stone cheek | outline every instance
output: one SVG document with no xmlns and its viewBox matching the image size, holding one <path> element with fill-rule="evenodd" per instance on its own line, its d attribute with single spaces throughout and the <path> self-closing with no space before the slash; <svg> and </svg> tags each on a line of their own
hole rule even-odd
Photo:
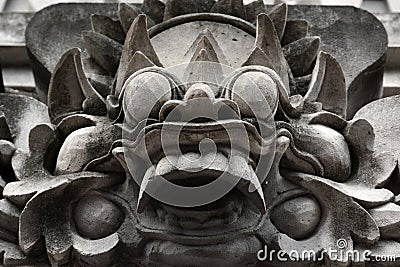
<svg viewBox="0 0 400 267">
<path fill-rule="evenodd" d="M 303 196 L 295 198 L 286 201 L 280 204 L 273 209 L 271 213 L 270 218 L 272 222 L 279 231 L 287 235 L 292 238 L 299 240 L 309 237 L 314 231 L 317 227 L 320 221 L 321 217 L 321 209 L 319 204 L 314 197 L 310 196 Z"/>
<path fill-rule="evenodd" d="M 112 202 L 103 197 L 96 195 L 89 195 L 79 200 L 74 210 L 74 219 L 77 232 L 82 236 L 91 239 L 100 239 L 108 236 L 116 232 L 121 225 L 124 219 L 124 216 L 121 210 Z"/>
<path fill-rule="evenodd" d="M 323 174 L 318 174 L 325 178 L 338 182 L 344 182 L 349 179 L 351 171 L 351 157 L 348 145 L 343 135 L 336 131 L 326 126 L 316 124 L 308 125 L 302 125 L 298 124 L 294 126 L 294 142 L 295 148 L 315 156 L 321 164 L 323 168 Z M 286 153 L 285 164 L 290 170 L 312 174 L 310 167 L 303 167 L 306 166 L 304 161 L 297 157 L 293 157 L 292 153 Z"/>
</svg>

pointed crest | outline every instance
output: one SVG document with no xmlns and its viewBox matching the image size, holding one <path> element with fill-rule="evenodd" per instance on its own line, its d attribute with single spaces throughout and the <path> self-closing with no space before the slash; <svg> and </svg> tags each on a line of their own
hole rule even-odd
<svg viewBox="0 0 400 267">
<path fill-rule="evenodd" d="M 127 34 L 122 53 L 120 62 L 117 73 L 117 79 L 115 91 L 115 95 L 119 95 L 121 91 L 128 67 L 129 63 L 136 52 L 139 51 L 143 53 L 153 63 L 158 66 L 162 66 L 156 53 L 151 43 L 147 30 L 146 15 L 139 15 L 134 21 L 131 26 Z"/>
<path fill-rule="evenodd" d="M 312 75 L 312 79 L 309 86 L 309 90 L 305 96 L 305 101 L 310 103 L 315 102 L 319 102 L 323 104 L 323 109 L 336 114 L 344 118 L 346 117 L 347 105 L 347 92 L 344 74 L 339 64 L 332 56 L 325 52 L 320 52 Z"/>
</svg>

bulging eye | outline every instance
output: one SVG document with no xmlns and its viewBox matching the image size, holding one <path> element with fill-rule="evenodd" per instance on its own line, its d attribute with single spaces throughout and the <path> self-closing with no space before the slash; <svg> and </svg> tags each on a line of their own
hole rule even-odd
<svg viewBox="0 0 400 267">
<path fill-rule="evenodd" d="M 311 195 L 307 195 L 290 199 L 274 207 L 271 213 L 270 217 L 271 221 L 280 232 L 285 234 L 292 238 L 297 240 L 306 238 L 310 236 L 315 230 L 319 224 L 321 217 L 321 209 L 319 204 L 315 198 Z"/>
<path fill-rule="evenodd" d="M 121 225 L 124 219 L 124 214 L 113 202 L 99 195 L 89 195 L 79 200 L 74 209 L 74 221 L 77 232 L 83 237 L 95 240 L 96 239 L 100 239 L 108 236 L 116 232 Z"/>
<path fill-rule="evenodd" d="M 258 71 L 248 71 L 235 78 L 233 83 L 226 96 L 237 103 L 240 109 L 241 115 L 248 118 L 256 118 L 259 120 L 264 120 L 269 118 L 275 114 L 278 104 L 278 91 L 276 82 L 266 73 Z"/>
<path fill-rule="evenodd" d="M 145 72 L 140 74 L 131 76 L 126 82 L 123 89 L 124 93 L 123 98 L 123 108 L 125 116 L 125 120 L 128 125 L 132 127 L 136 126 L 141 121 L 148 119 L 157 119 L 161 107 L 164 103 L 172 98 L 172 93 L 170 81 L 162 74 L 154 72 Z"/>
</svg>

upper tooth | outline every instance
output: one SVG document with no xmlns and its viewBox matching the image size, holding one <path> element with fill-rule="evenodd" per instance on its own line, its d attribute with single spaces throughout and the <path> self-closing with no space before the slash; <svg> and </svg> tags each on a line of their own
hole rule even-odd
<svg viewBox="0 0 400 267">
<path fill-rule="evenodd" d="M 145 174 L 140 187 L 137 210 L 142 213 L 150 199 L 150 197 L 146 191 L 156 192 L 158 188 L 162 185 L 162 179 L 166 179 L 163 176 L 178 170 L 181 171 L 193 172 L 200 171 L 205 169 L 214 170 L 222 173 L 226 173 L 230 176 L 238 177 L 239 182 L 237 187 L 245 196 L 249 198 L 262 214 L 265 214 L 266 210 L 266 206 L 264 198 L 264 194 L 259 180 L 253 169 L 248 163 L 248 159 L 241 155 L 232 153 L 229 160 L 222 153 L 218 152 L 213 155 L 206 154 L 203 159 L 199 153 L 187 153 L 181 156 L 169 155 L 161 159 L 157 166 L 153 166 L 148 169 Z M 182 179 L 181 175 L 174 177 L 177 178 Z M 236 179 L 231 179 L 233 184 Z"/>
<path fill-rule="evenodd" d="M 137 206 L 137 212 L 142 213 L 149 202 L 151 198 L 150 197 L 146 192 L 146 189 L 150 188 L 150 186 L 154 186 L 155 183 L 158 176 L 155 175 L 155 169 L 152 165 L 146 172 L 142 181 L 140 188 Z"/>
<path fill-rule="evenodd" d="M 255 204 L 262 214 L 265 214 L 266 210 L 266 206 L 264 198 L 264 194 L 259 180 L 252 167 L 248 163 L 247 159 L 242 156 L 238 155 L 231 155 L 230 171 L 235 174 L 240 174 L 241 179 L 236 187 Z"/>
</svg>

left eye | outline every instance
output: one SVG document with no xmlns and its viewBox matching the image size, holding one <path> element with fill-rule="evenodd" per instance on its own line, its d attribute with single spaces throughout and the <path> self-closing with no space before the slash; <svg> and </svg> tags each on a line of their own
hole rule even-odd
<svg viewBox="0 0 400 267">
<path fill-rule="evenodd" d="M 321 209 L 316 199 L 313 196 L 307 195 L 290 199 L 284 202 L 273 208 L 271 213 L 270 218 L 272 222 L 279 231 L 283 233 L 296 240 L 303 239 L 311 235 L 317 227 L 321 219 Z"/>
<path fill-rule="evenodd" d="M 125 115 L 125 119 L 128 124 L 133 127 L 143 120 L 150 118 L 158 119 L 158 114 L 162 105 L 172 97 L 171 88 L 170 84 L 167 78 L 160 74 L 155 72 L 145 72 L 129 78 L 125 84 L 124 89 L 123 107 Z"/>
</svg>

